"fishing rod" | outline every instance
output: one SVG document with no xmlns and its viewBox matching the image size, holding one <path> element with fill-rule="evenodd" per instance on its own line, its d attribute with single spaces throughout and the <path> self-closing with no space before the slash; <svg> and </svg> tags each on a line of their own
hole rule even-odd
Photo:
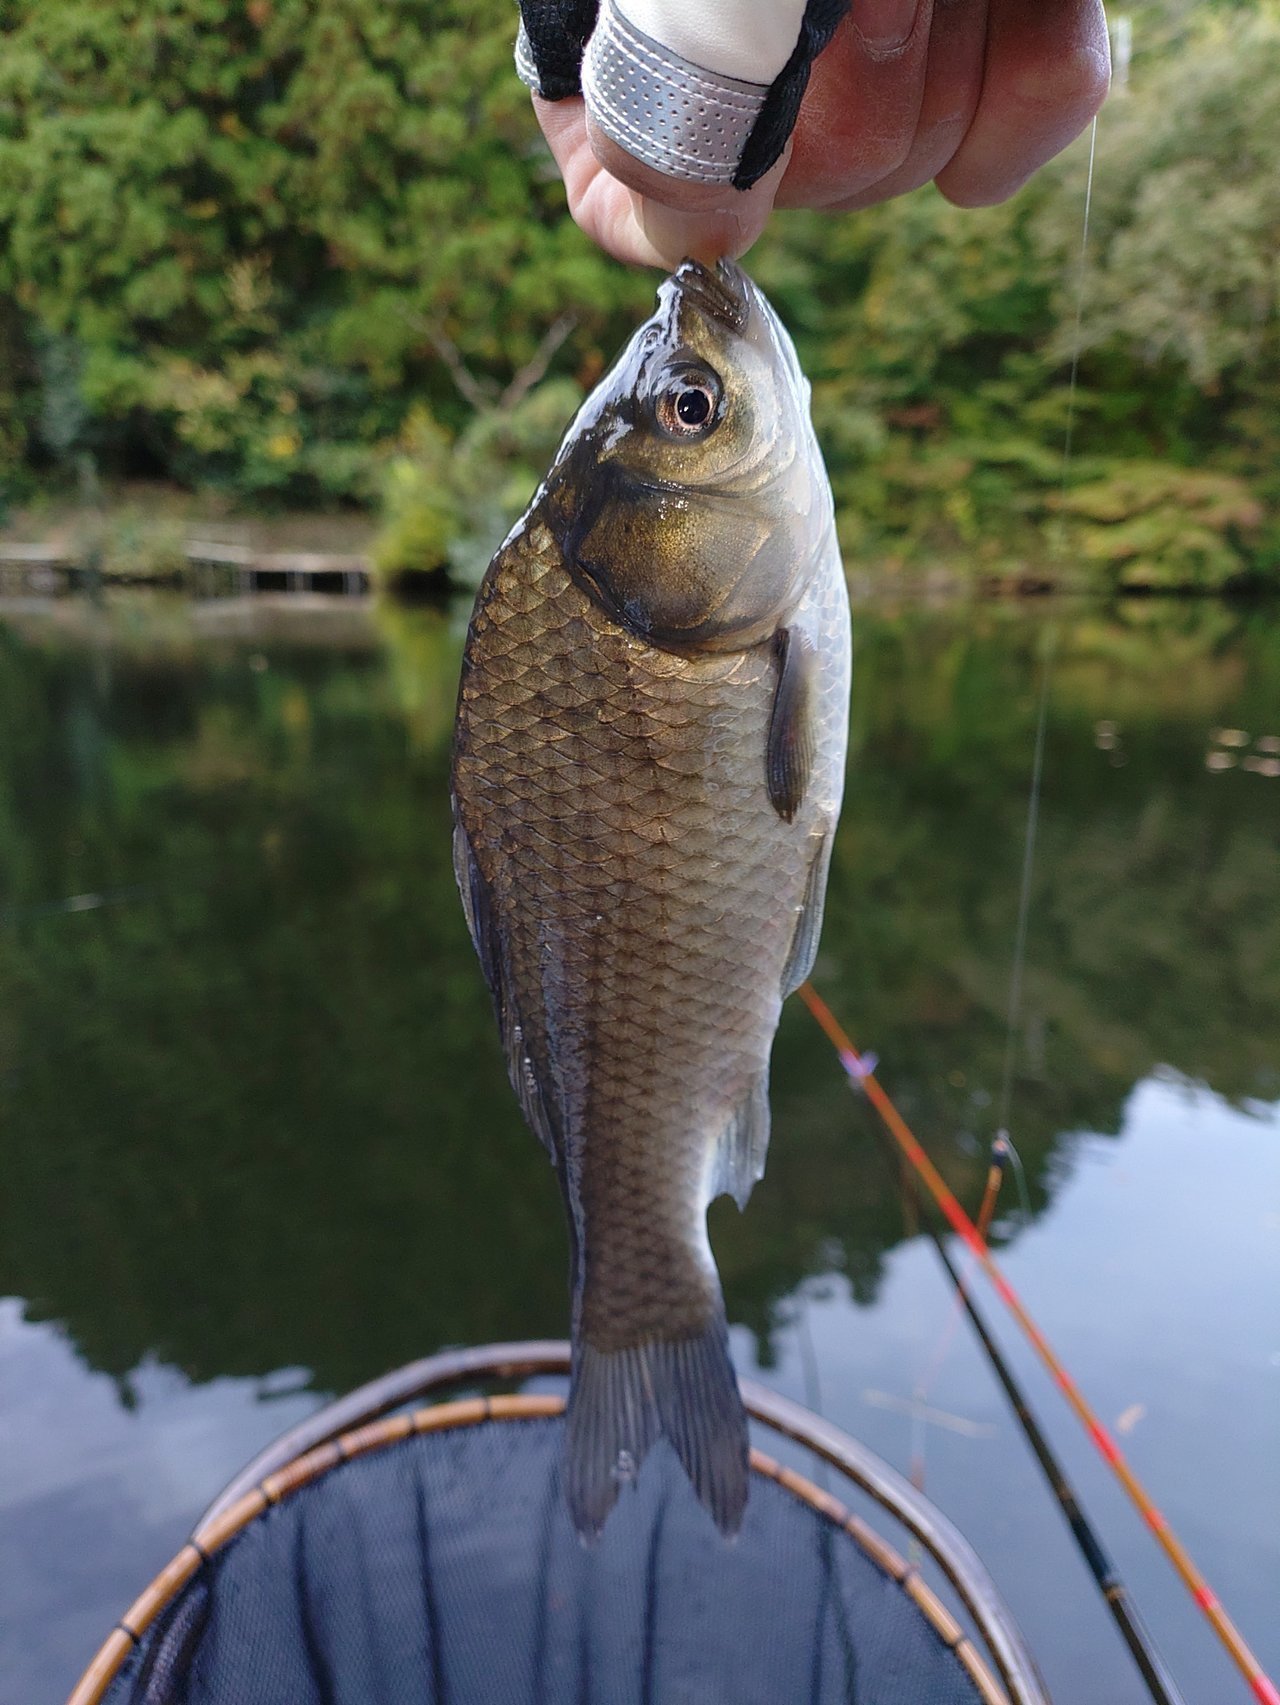
<svg viewBox="0 0 1280 1705">
<path fill-rule="evenodd" d="M 905 1157 L 950 1226 L 969 1249 L 1083 1425 L 1094 1446 L 1120 1482 L 1174 1568 L 1177 1575 L 1261 1705 L 1280 1705 L 1280 1692 L 1265 1671 L 1231 1618 L 1057 1355 L 993 1257 L 989 1248 L 878 1080 L 869 1059 L 866 1063 L 827 1005 L 808 982 L 798 990 L 810 1012 L 833 1045 L 852 1089 L 866 1095 L 898 1150 Z"/>
<path fill-rule="evenodd" d="M 920 1192 L 915 1177 L 890 1140 L 881 1151 L 891 1175 L 900 1185 L 911 1229 L 927 1234 L 954 1288 L 955 1312 L 950 1315 L 928 1368 L 916 1386 L 916 1400 L 923 1396 L 949 1350 L 959 1320 L 965 1312 L 1008 1398 L 1016 1418 L 1063 1513 L 1086 1564 L 1137 1665 L 1155 1705 L 1186 1705 L 1185 1698 L 1142 1620 L 1124 1582 L 1087 1517 L 1062 1465 L 1057 1461 L 1027 1399 L 993 1337 L 972 1294 L 948 1252 Z M 975 1222 L 976 1233 L 986 1241 L 1011 1147 L 1003 1133 L 993 1144 L 984 1191 Z M 801 991 L 807 1005 L 811 990 Z"/>
<path fill-rule="evenodd" d="M 925 1210 L 918 1219 L 930 1239 L 1015 1414 L 1017 1420 L 1065 1516 L 1078 1547 L 1157 1705 L 1186 1705 L 1185 1698 L 1141 1618 L 1132 1597 L 1082 1507 L 1075 1489 L 1052 1451 L 1028 1401 L 998 1347 L 973 1296 L 950 1255 L 931 1215 Z M 888 1144 L 885 1152 L 891 1161 L 896 1151 Z M 984 1204 L 992 1198 L 990 1182 Z M 907 1186 L 918 1195 L 913 1179 Z"/>
<path fill-rule="evenodd" d="M 1002 1182 L 1005 1167 L 1012 1152 L 1012 1143 L 1002 1134 L 993 1144 L 984 1193 L 975 1221 L 978 1234 L 986 1241 Z M 914 1397 L 922 1402 L 929 1391 L 937 1373 L 946 1360 L 963 1312 L 957 1296 L 955 1310 L 949 1316 L 932 1355 L 916 1383 Z M 899 1170 L 905 1206 L 910 1210 L 910 1234 L 919 1229 L 920 1221 L 918 1192 L 911 1188 L 911 1176 L 905 1164 L 900 1163 Z"/>
</svg>

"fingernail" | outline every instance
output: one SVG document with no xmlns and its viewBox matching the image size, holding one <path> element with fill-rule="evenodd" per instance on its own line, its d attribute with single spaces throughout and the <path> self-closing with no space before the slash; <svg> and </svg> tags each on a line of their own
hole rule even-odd
<svg viewBox="0 0 1280 1705">
<path fill-rule="evenodd" d="M 710 265 L 725 257 L 739 257 L 752 246 L 764 229 L 791 155 L 790 142 L 775 165 L 747 191 L 726 190 L 727 203 L 721 207 L 699 211 L 671 207 L 652 197 L 633 196 L 636 221 L 646 241 L 673 266 L 688 256 Z"/>
<path fill-rule="evenodd" d="M 668 207 L 647 197 L 636 197 L 637 221 L 644 236 L 655 251 L 672 268 L 687 256 L 711 265 L 726 252 L 724 220 L 718 215 L 696 214 Z"/>
<path fill-rule="evenodd" d="M 854 0 L 852 15 L 855 26 L 866 45 L 877 52 L 887 52 L 902 47 L 913 33 L 919 8 L 919 0 Z"/>
</svg>

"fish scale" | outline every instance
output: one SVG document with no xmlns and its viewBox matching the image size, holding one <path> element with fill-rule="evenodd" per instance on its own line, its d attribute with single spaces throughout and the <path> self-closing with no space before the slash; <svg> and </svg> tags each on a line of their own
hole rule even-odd
<svg viewBox="0 0 1280 1705">
<path fill-rule="evenodd" d="M 562 944 L 563 974 L 578 981 L 595 1035 L 590 1078 L 567 1088 L 569 1129 L 604 1121 L 616 1140 L 585 1156 L 581 1191 L 595 1228 L 584 1255 L 589 1303 L 583 1327 L 602 1347 L 640 1332 L 706 1325 L 700 1278 L 684 1305 L 665 1276 L 680 1267 L 680 1283 L 689 1285 L 688 1211 L 709 1158 L 706 1121 L 686 1130 L 691 1087 L 725 1119 L 756 1073 L 776 1027 L 780 992 L 761 984 L 758 974 L 761 935 L 778 937 L 781 956 L 795 919 L 778 910 L 777 892 L 800 882 L 806 849 L 789 824 L 760 811 L 763 753 L 774 688 L 766 655 L 704 658 L 681 676 L 681 699 L 669 698 L 670 658 L 624 635 L 562 568 L 551 536 L 536 529 L 515 546 L 475 625 L 461 701 L 468 724 L 479 718 L 493 731 L 487 764 L 475 769 L 476 793 L 490 803 L 471 848 L 483 875 L 500 856 L 528 903 L 509 931 L 513 982 L 519 988 L 539 961 L 538 921 L 554 914 Z M 546 690 L 570 676 L 592 718 L 557 744 L 534 792 L 523 760 L 531 733 L 544 727 Z M 727 717 L 733 724 L 733 746 L 717 758 L 706 731 Z M 592 951 L 603 907 L 612 939 L 604 959 Z M 678 972 L 652 948 L 656 939 L 678 946 Z M 459 744 L 458 777 L 464 788 L 473 771 L 467 746 Z M 539 629 L 528 632 L 529 587 L 538 593 Z M 474 685 L 494 659 L 499 690 Z M 565 632 L 591 635 L 587 646 L 565 646 Z M 715 767 L 713 794 L 703 793 L 709 763 Z"/>
</svg>

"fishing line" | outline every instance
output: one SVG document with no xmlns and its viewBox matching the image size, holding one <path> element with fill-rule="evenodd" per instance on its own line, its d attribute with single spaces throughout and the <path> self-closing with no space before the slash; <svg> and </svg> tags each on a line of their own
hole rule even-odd
<svg viewBox="0 0 1280 1705">
<path fill-rule="evenodd" d="M 1144 1520 L 1200 1612 L 1205 1617 L 1261 1705 L 1280 1705 L 1280 1694 L 1206 1580 L 1096 1414 L 999 1266 L 973 1223 L 878 1080 L 822 998 L 808 982 L 797 991 L 833 1045 L 854 1093 L 864 1093 L 893 1141 L 919 1177 L 944 1218 L 974 1256 L 1101 1455 Z"/>
<path fill-rule="evenodd" d="M 1031 892 L 1043 776 L 1045 740 L 1053 658 L 1056 645 L 1056 629 L 1050 627 L 1047 635 L 1040 690 L 1027 819 L 1024 841 L 1014 948 L 1006 1020 L 1006 1035 L 997 1120 L 997 1140 L 1003 1140 L 1015 1153 L 1008 1129 L 1013 1075 L 1016 1062 L 1018 1025 L 1020 1020 Z"/>
<path fill-rule="evenodd" d="M 1006 1019 L 1006 1036 L 997 1117 L 997 1140 L 1006 1142 L 1015 1161 L 1023 1216 L 1030 1217 L 1025 1177 L 1008 1129 L 1022 1000 L 1031 889 L 1041 799 L 1048 706 L 1057 634 L 1055 623 L 1047 627 L 1043 658 L 1026 829 L 1024 841 L 1013 959 Z M 1059 545 L 1063 538 L 1062 520 L 1074 442 L 1086 279 L 1099 116 L 1095 114 L 1091 124 L 1080 242 L 1077 259 L 1073 332 L 1066 419 L 1060 483 Z"/>
<path fill-rule="evenodd" d="M 997 1139 L 1003 1146 L 1013 1168 L 1017 1189 L 1021 1217 L 1024 1224 L 1029 1222 L 1031 1218 L 1030 1201 L 1026 1175 L 1021 1156 L 1006 1129 L 999 1134 Z"/>
<path fill-rule="evenodd" d="M 797 1319 L 797 1336 L 806 1406 L 819 1415 L 823 1415 L 819 1365 L 809 1320 L 809 1300 L 802 1289 Z"/>
<path fill-rule="evenodd" d="M 802 1288 L 797 1320 L 796 1338 L 800 1356 L 802 1379 L 806 1405 L 814 1414 L 824 1415 L 819 1364 L 811 1328 L 809 1309 L 809 1298 Z M 829 1470 L 826 1462 L 819 1457 L 815 1465 L 815 1478 L 824 1491 L 829 1489 Z"/>
<path fill-rule="evenodd" d="M 19 902 L 0 905 L 0 924 L 48 916 L 77 914 L 129 903 L 156 895 L 171 884 L 143 884 L 98 892 L 86 892 L 55 900 L 30 902 Z"/>
<path fill-rule="evenodd" d="M 1061 496 L 1065 497 L 1069 467 L 1072 456 L 1079 368 L 1081 353 L 1084 297 L 1098 127 L 1098 115 L 1095 114 L 1090 127 L 1090 138 L 1081 239 L 1078 257 L 1075 308 L 1061 484 Z"/>
</svg>

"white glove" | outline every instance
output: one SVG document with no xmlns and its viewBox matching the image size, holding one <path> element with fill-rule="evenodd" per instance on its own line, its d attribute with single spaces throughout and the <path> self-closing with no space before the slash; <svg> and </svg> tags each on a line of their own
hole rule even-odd
<svg viewBox="0 0 1280 1705">
<path fill-rule="evenodd" d="M 695 6 L 684 0 L 603 0 L 597 13 L 593 4 L 564 5 L 564 0 L 522 0 L 523 18 L 515 57 L 521 78 L 543 98 L 555 100 L 582 93 L 591 125 L 637 160 L 670 178 L 747 189 L 779 159 L 794 124 L 813 61 L 848 8 L 848 0 L 711 0 Z"/>
</svg>

